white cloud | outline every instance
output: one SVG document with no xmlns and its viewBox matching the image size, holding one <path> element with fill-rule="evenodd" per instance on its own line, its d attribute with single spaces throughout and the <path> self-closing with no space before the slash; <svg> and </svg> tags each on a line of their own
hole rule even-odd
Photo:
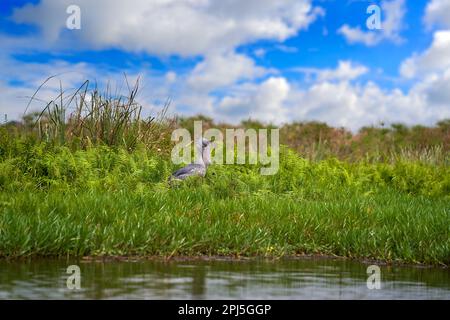
<svg viewBox="0 0 450 320">
<path fill-rule="evenodd" d="M 450 30 L 446 30 L 444 31 L 438 31 L 434 33 L 433 40 L 431 47 L 421 54 L 415 54 L 411 57 L 407 59 L 401 64 L 400 71 L 401 75 L 407 78 L 412 78 L 417 77 L 422 78 L 428 74 L 434 72 L 438 72 L 450 67 Z"/>
<path fill-rule="evenodd" d="M 450 0 L 431 0 L 427 5 L 424 20 L 426 25 L 430 28 L 434 25 L 438 25 L 450 28 Z"/>
<path fill-rule="evenodd" d="M 248 83 L 230 90 L 230 94 L 220 99 L 209 100 L 208 108 L 204 108 L 200 111 L 218 120 L 236 123 L 243 119 L 249 118 L 278 124 L 292 121 L 317 120 L 326 122 L 334 126 L 342 126 L 355 130 L 366 125 L 376 125 L 381 122 L 388 123 L 400 122 L 408 124 L 421 124 L 432 125 L 438 120 L 450 117 L 449 98 L 450 71 L 444 79 L 430 79 L 423 83 L 419 83 L 410 90 L 405 93 L 398 89 L 384 90 L 371 81 L 365 84 L 352 84 L 347 81 L 330 82 L 325 81 L 306 86 L 291 82 L 282 77 L 271 77 L 260 84 Z"/>
<path fill-rule="evenodd" d="M 365 74 L 369 71 L 367 67 L 363 66 L 364 65 L 355 64 L 348 60 L 339 60 L 337 68 L 333 69 L 326 68 L 324 69 L 316 68 L 300 67 L 294 68 L 291 70 L 300 72 L 306 74 L 308 78 L 312 76 L 316 76 L 314 80 L 320 82 L 324 81 L 328 81 L 339 80 L 348 81 L 353 80 Z"/>
<path fill-rule="evenodd" d="M 405 92 L 399 89 L 384 90 L 374 83 L 370 82 L 363 85 L 354 85 L 342 78 L 337 82 L 330 82 L 333 74 L 339 74 L 338 70 L 352 70 L 352 68 L 338 68 L 334 70 L 325 70 L 326 81 L 318 82 L 307 88 L 298 87 L 293 90 L 294 94 L 290 97 L 287 105 L 293 107 L 295 117 L 302 119 L 319 119 L 334 125 L 340 125 L 355 129 L 363 125 L 375 124 L 381 121 L 386 123 L 399 122 L 410 124 L 433 124 L 439 120 L 450 117 L 450 30 L 435 32 L 431 46 L 426 50 L 407 59 L 401 64 L 400 72 L 403 77 L 411 79 L 415 81 L 410 89 Z"/>
<path fill-rule="evenodd" d="M 166 73 L 165 76 L 166 81 L 170 84 L 175 82 L 177 78 L 177 74 L 173 71 L 170 71 Z"/>
<path fill-rule="evenodd" d="M 436 121 L 450 117 L 450 68 L 441 62 L 436 61 L 438 56 L 429 53 L 436 49 L 442 42 L 442 37 L 437 33 L 434 44 L 421 55 L 417 55 L 414 62 L 418 64 L 418 69 L 423 68 L 427 59 L 436 62 L 428 70 L 424 69 L 420 76 L 409 90 L 403 91 L 397 88 L 386 90 L 372 82 L 352 84 L 350 81 L 364 74 L 368 71 L 366 67 L 354 64 L 350 61 L 340 61 L 336 69 L 301 68 L 297 70 L 315 75 L 313 83 L 308 85 L 287 81 L 284 77 L 273 77 L 260 84 L 248 83 L 230 88 L 231 93 L 222 99 L 215 100 L 210 110 L 211 116 L 227 121 L 236 122 L 242 119 L 250 117 L 256 119 L 278 123 L 297 120 L 320 120 L 335 126 L 343 126 L 355 130 L 366 125 L 375 125 L 381 122 L 388 123 L 400 122 L 408 124 L 420 124 L 433 125 Z"/>
<path fill-rule="evenodd" d="M 188 77 L 187 82 L 190 87 L 196 90 L 204 92 L 208 92 L 214 89 L 218 89 L 222 87 L 229 86 L 240 80 L 249 80 L 263 75 L 268 71 L 263 68 L 256 66 L 253 60 L 243 54 L 229 53 L 225 54 L 213 54 L 206 57 L 205 60 L 197 64 Z"/>
<path fill-rule="evenodd" d="M 387 123 L 400 122 L 409 124 L 418 123 L 432 124 L 436 119 L 437 112 L 433 108 L 432 112 L 428 112 L 424 96 L 417 92 L 412 91 L 405 94 L 397 89 L 385 91 L 372 82 L 362 85 L 353 85 L 348 82 L 342 82 L 336 83 L 325 82 L 312 85 L 306 89 L 299 88 L 290 100 L 293 116 L 298 119 L 317 120 L 324 121 L 335 126 L 343 126 L 355 130 L 364 125 L 373 125 L 382 121 Z"/>
<path fill-rule="evenodd" d="M 297 68 L 297 70 L 313 76 L 311 82 L 301 84 L 282 76 L 276 71 L 259 66 L 249 56 L 235 51 L 238 45 L 260 39 L 283 40 L 306 28 L 317 15 L 324 14 L 319 9 L 314 11 L 309 1 L 287 1 L 282 3 L 268 0 L 251 1 L 165 0 L 149 1 L 137 0 L 133 3 L 79 0 L 83 19 L 81 33 L 68 33 L 62 29 L 65 22 L 65 7 L 70 1 L 54 1 L 44 0 L 36 6 L 29 5 L 14 14 L 17 21 L 36 23 L 43 29 L 46 49 L 54 45 L 61 48 L 70 43 L 64 37 L 79 37 L 77 44 L 92 49 L 116 47 L 132 51 L 144 51 L 156 54 L 200 55 L 203 59 L 190 70 L 159 72 L 148 70 L 144 73 L 139 101 L 148 108 L 157 106 L 154 100 L 164 100 L 168 95 L 172 97 L 172 112 L 190 115 L 201 113 L 219 120 L 235 123 L 248 117 L 278 123 L 296 120 L 318 120 L 355 129 L 381 121 L 431 124 L 440 119 L 450 116 L 450 31 L 437 31 L 430 48 L 409 58 L 402 63 L 400 70 L 402 76 L 412 79 L 412 88 L 405 91 L 398 89 L 385 90 L 372 82 L 352 82 L 368 72 L 368 68 L 348 60 L 339 61 L 335 69 Z M 120 84 L 123 80 L 122 72 L 116 73 L 106 70 L 102 66 L 83 63 L 73 64 L 55 60 L 46 64 L 21 62 L 0 57 L 2 72 L 0 79 L 0 112 L 21 115 L 28 100 L 17 97 L 31 95 L 47 76 L 60 73 L 64 87 L 78 87 L 86 78 Z M 399 42 L 404 9 L 404 1 L 383 1 L 384 29 L 380 32 L 364 32 L 358 27 L 342 26 L 341 31 L 352 41 L 373 45 L 383 40 Z M 60 88 L 56 78 L 38 96 L 44 100 L 52 99 Z M 10 39 L 5 44 L 9 48 L 25 47 L 22 40 Z M 128 74 L 131 82 L 138 74 L 123 70 Z M 290 47 L 280 45 L 278 50 L 293 51 Z M 433 23 L 443 23 L 438 18 L 426 18 Z M 427 16 L 432 17 L 435 10 L 427 10 Z M 258 52 L 262 56 L 267 52 L 263 49 Z M 10 79 L 23 85 L 11 84 Z M 36 47 L 40 38 L 31 44 Z M 43 106 L 36 102 L 35 107 Z"/>
<path fill-rule="evenodd" d="M 419 82 L 415 85 L 413 90 L 424 94 L 426 100 L 429 105 L 434 106 L 441 109 L 442 112 L 446 110 L 448 115 L 450 110 L 450 68 L 446 68 L 448 69 L 442 73 L 438 74 L 433 74 L 429 75 L 423 80 Z"/>
<path fill-rule="evenodd" d="M 366 32 L 362 31 L 360 27 L 351 27 L 346 24 L 339 29 L 338 28 L 338 33 L 342 34 L 346 38 L 347 42 L 352 43 L 350 44 L 357 43 L 362 43 L 368 46 L 372 46 L 380 42 L 381 38 L 376 31 L 368 31 Z"/>
<path fill-rule="evenodd" d="M 384 40 L 388 40 L 398 44 L 405 40 L 400 35 L 403 25 L 403 19 L 406 11 L 405 6 L 405 0 L 394 0 L 388 1 L 386 0 L 381 2 L 381 15 L 382 17 L 381 30 L 373 30 L 363 31 L 360 26 L 354 27 L 350 27 L 349 25 L 345 24 L 338 29 L 338 33 L 343 35 L 349 43 L 362 43 L 368 46 L 373 46 Z"/>
<path fill-rule="evenodd" d="M 256 57 L 261 58 L 262 58 L 266 55 L 267 51 L 267 50 L 262 48 L 258 48 L 254 50 L 253 53 Z"/>
<path fill-rule="evenodd" d="M 326 69 L 322 71 L 318 74 L 318 80 L 320 81 L 337 79 L 346 81 L 355 79 L 368 72 L 368 68 L 364 66 L 360 65 L 354 65 L 349 61 L 339 61 L 338 67 L 334 70 Z"/>
<path fill-rule="evenodd" d="M 245 86 L 233 95 L 226 96 L 220 100 L 214 111 L 218 117 L 227 121 L 235 122 L 249 117 L 267 122 L 280 123 L 287 120 L 285 112 L 284 103 L 288 96 L 290 90 L 290 86 L 287 80 L 282 77 L 271 77 L 260 84 L 253 84 Z"/>
<path fill-rule="evenodd" d="M 450 83 L 450 67 L 443 71 L 430 73 L 416 82 L 409 91 L 403 93 L 400 89 L 384 90 L 373 82 L 352 84 L 349 80 L 363 73 L 365 67 L 355 65 L 349 61 L 342 61 L 336 69 L 317 70 L 317 80 L 311 84 L 300 84 L 282 77 L 273 75 L 262 81 L 253 79 L 227 81 L 222 95 L 215 95 L 203 88 L 194 89 L 188 85 L 187 79 L 196 73 L 176 74 L 172 72 L 153 74 L 151 70 L 143 75 L 141 91 L 137 100 L 142 103 L 147 113 L 161 105 L 154 100 L 163 100 L 170 95 L 172 99 L 171 112 L 188 115 L 201 113 L 212 117 L 217 120 L 236 123 L 243 119 L 248 118 L 277 123 L 299 120 L 316 120 L 325 121 L 331 125 L 342 126 L 355 130 L 364 125 L 376 124 L 380 122 L 403 122 L 409 124 L 432 124 L 441 119 L 450 117 L 449 101 Z M 0 79 L 0 89 L 3 93 L 0 102 L 0 113 L 7 113 L 10 119 L 21 116 L 28 99 L 19 97 L 30 96 L 48 75 L 57 72 L 62 73 L 63 88 L 76 88 L 86 79 L 98 79 L 104 83 L 110 79 L 112 86 L 123 83 L 122 73 L 113 73 L 88 64 L 70 64 L 58 61 L 47 64 L 29 63 L 14 61 L 2 61 L 2 65 L 6 66 L 5 71 L 19 81 L 28 84 L 24 86 L 14 86 Z M 59 88 L 59 79 L 55 79 L 39 92 L 38 98 L 48 101 L 57 95 Z M 41 109 L 44 103 L 36 101 L 32 106 L 32 110 Z M 129 74 L 129 82 L 133 81 L 137 74 Z"/>
<path fill-rule="evenodd" d="M 319 15 L 323 15 L 323 10 L 312 6 L 310 0 L 288 0 L 284 1 L 264 0 L 251 0 L 241 1 L 237 0 L 221 1 L 199 0 L 134 0 L 134 2 L 101 0 L 96 1 L 84 0 L 77 0 L 76 4 L 81 8 L 81 30 L 69 31 L 65 29 L 66 7 L 75 3 L 71 0 L 43 0 L 35 5 L 29 4 L 16 10 L 13 16 L 16 22 L 36 24 L 43 32 L 43 42 L 48 46 L 55 46 L 73 50 L 73 46 L 65 39 L 73 37 L 78 40 L 81 47 L 97 49 L 114 47 L 133 52 L 145 51 L 152 54 L 163 55 L 177 54 L 182 56 L 203 55 L 212 51 L 229 51 L 243 44 L 262 39 L 282 41 L 308 27 Z"/>
<path fill-rule="evenodd" d="M 400 43 L 404 41 L 402 37 L 399 34 L 403 27 L 404 27 L 404 23 L 403 19 L 406 12 L 405 5 L 405 0 L 394 0 L 390 1 L 383 1 L 381 4 L 382 11 L 384 14 L 384 19 L 382 22 L 382 30 L 383 38 L 390 40 L 396 43 Z"/>
</svg>

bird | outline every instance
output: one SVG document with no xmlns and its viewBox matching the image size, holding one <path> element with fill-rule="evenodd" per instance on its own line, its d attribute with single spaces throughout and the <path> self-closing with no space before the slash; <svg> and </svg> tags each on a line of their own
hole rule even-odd
<svg viewBox="0 0 450 320">
<path fill-rule="evenodd" d="M 169 181 L 176 180 L 183 180 L 189 177 L 194 176 L 200 176 L 204 177 L 206 174 L 207 168 L 211 163 L 211 141 L 204 138 L 201 138 L 197 141 L 196 146 L 197 150 L 197 154 L 195 162 L 177 170 L 170 176 Z M 198 157 L 199 154 L 202 157 Z"/>
</svg>

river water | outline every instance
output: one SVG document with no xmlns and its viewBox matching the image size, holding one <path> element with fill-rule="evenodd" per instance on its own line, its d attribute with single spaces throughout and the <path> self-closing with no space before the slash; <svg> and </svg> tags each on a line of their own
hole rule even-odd
<svg viewBox="0 0 450 320">
<path fill-rule="evenodd" d="M 0 299 L 446 299 L 450 299 L 450 269 L 442 268 L 380 265 L 380 289 L 368 289 L 367 282 L 368 277 L 367 268 L 369 264 L 340 259 L 310 258 L 267 260 L 229 260 L 161 261 L 149 260 L 97 262 L 89 261 L 49 260 L 12 261 L 0 260 Z M 69 275 L 67 269 L 69 265 L 78 265 L 80 269 L 80 288 L 70 289 L 66 286 Z M 76 284 L 71 277 L 68 284 Z"/>
</svg>

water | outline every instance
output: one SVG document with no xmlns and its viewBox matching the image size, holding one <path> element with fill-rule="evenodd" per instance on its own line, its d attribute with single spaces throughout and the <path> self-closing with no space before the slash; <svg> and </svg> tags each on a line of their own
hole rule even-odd
<svg viewBox="0 0 450 320">
<path fill-rule="evenodd" d="M 450 270 L 444 268 L 381 266 L 381 289 L 369 290 L 366 285 L 368 264 L 344 260 L 306 258 L 270 261 L 264 260 L 169 261 L 148 261 L 97 262 L 54 260 L 9 261 L 0 260 L 0 299 L 450 299 Z M 72 264 L 80 265 L 81 272 L 81 290 L 71 290 L 67 289 L 67 267 Z"/>
</svg>

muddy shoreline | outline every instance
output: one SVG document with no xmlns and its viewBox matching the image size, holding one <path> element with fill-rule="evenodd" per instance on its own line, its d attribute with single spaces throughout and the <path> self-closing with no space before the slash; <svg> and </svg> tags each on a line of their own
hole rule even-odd
<svg viewBox="0 0 450 320">
<path fill-rule="evenodd" d="M 29 261 L 49 259 L 50 260 L 65 260 L 78 261 L 81 263 L 98 263 L 121 262 L 129 262 L 152 261 L 167 262 L 212 261 L 241 262 L 252 262 L 256 261 L 275 262 L 281 260 L 333 260 L 355 262 L 368 265 L 373 264 L 384 266 L 413 267 L 418 268 L 438 268 L 447 269 L 450 265 L 440 264 L 409 263 L 400 261 L 389 261 L 366 258 L 355 258 L 331 255 L 313 254 L 298 254 L 296 255 L 272 256 L 248 256 L 226 255 L 201 255 L 191 256 L 183 255 L 163 256 L 147 255 L 149 256 L 131 255 L 105 255 L 77 257 L 73 256 L 44 256 L 14 257 L 1 257 L 0 260 L 16 262 L 19 261 Z"/>
</svg>

